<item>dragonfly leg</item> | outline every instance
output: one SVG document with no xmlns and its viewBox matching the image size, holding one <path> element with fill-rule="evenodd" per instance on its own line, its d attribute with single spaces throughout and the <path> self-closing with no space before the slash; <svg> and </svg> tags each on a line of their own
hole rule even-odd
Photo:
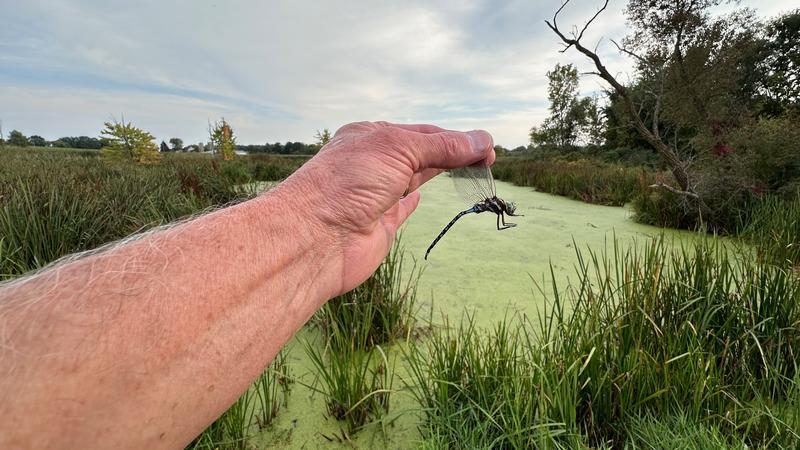
<svg viewBox="0 0 800 450">
<path fill-rule="evenodd" d="M 515 227 L 517 225 L 513 223 L 506 223 L 504 219 L 504 215 L 501 213 L 502 214 L 497 214 L 497 229 L 499 230 L 503 230 L 509 228 Z M 501 228 L 500 224 L 501 220 L 503 225 Z"/>
</svg>

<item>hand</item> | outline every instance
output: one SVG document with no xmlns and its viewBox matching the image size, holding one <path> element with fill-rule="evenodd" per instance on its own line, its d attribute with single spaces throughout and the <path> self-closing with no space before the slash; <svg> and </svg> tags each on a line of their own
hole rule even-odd
<svg viewBox="0 0 800 450">
<path fill-rule="evenodd" d="M 456 132 L 429 125 L 404 125 L 381 122 L 359 122 L 346 125 L 337 131 L 333 139 L 313 158 L 290 177 L 284 184 L 283 190 L 294 190 L 293 195 L 303 199 L 303 213 L 311 215 L 319 226 L 318 232 L 327 236 L 327 243 L 335 250 L 334 258 L 341 267 L 341 286 L 334 288 L 333 296 L 352 290 L 373 273 L 389 251 L 398 229 L 415 209 L 420 199 L 417 188 L 446 169 L 462 167 L 484 160 L 491 165 L 495 159 L 492 137 L 484 131 Z"/>
</svg>

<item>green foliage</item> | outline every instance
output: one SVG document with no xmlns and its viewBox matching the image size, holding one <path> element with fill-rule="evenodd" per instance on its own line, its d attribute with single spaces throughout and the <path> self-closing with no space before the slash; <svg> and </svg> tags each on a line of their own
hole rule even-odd
<svg viewBox="0 0 800 450">
<path fill-rule="evenodd" d="M 434 448 L 573 448 L 653 445 L 658 449 L 667 442 L 706 442 L 722 448 L 747 443 L 748 448 L 796 448 L 800 441 L 800 417 L 796 415 L 800 382 L 796 356 L 800 335 L 800 284 L 795 275 L 773 265 L 753 260 L 747 249 L 737 251 L 712 240 L 699 240 L 686 248 L 670 251 L 660 238 L 645 245 L 635 245 L 625 252 L 616 245 L 606 253 L 578 253 L 577 283 L 561 291 L 553 280 L 552 298 L 534 323 L 524 318 L 505 319 L 489 332 L 477 330 L 470 318 L 455 330 L 448 327 L 435 333 L 427 343 L 412 345 L 407 355 L 411 366 L 414 393 L 425 409 L 422 430 Z M 661 430 L 674 417 L 686 433 L 679 435 L 648 430 L 646 423 L 659 417 Z"/>
<path fill-rule="evenodd" d="M 493 175 L 499 180 L 509 181 L 520 186 L 532 186 L 542 192 L 565 196 L 590 203 L 621 206 L 630 201 L 640 190 L 642 185 L 653 177 L 652 173 L 642 168 L 635 168 L 584 158 L 573 160 L 567 160 L 556 158 L 520 158 L 512 157 L 497 160 L 492 168 Z"/>
<path fill-rule="evenodd" d="M 115 121 L 105 123 L 105 129 L 100 133 L 108 139 L 107 145 L 102 152 L 105 157 L 114 160 L 126 160 L 141 164 L 153 164 L 159 162 L 161 158 L 157 147 L 151 134 L 132 125 L 130 122 L 125 123 L 124 118 L 121 122 Z"/>
<path fill-rule="evenodd" d="M 215 151 L 219 153 L 225 161 L 229 161 L 235 159 L 236 141 L 232 129 L 224 118 L 220 122 L 216 122 L 213 126 L 209 126 L 210 142 Z"/>
<path fill-rule="evenodd" d="M 288 400 L 290 389 L 290 374 L 285 355 L 282 350 L 259 377 L 251 388 L 244 392 L 240 398 L 224 413 L 188 445 L 185 449 L 198 450 L 243 450 L 254 448 L 251 439 L 255 432 L 270 425 L 278 413 L 280 406 Z"/>
<path fill-rule="evenodd" d="M 602 119 L 599 113 L 596 99 L 588 98 L 578 99 L 578 77 L 577 70 L 572 64 L 563 66 L 558 64 L 546 74 L 549 80 L 548 93 L 550 115 L 541 126 L 532 128 L 529 135 L 532 145 L 556 148 L 564 151 L 574 147 L 577 140 L 582 133 L 587 134 L 591 143 L 600 143 L 596 140 L 601 138 Z"/>
<path fill-rule="evenodd" d="M 27 137 L 18 130 L 12 130 L 9 134 L 8 139 L 6 143 L 10 146 L 23 147 L 29 147 L 30 143 Z"/>
<path fill-rule="evenodd" d="M 755 97 L 754 109 L 757 115 L 772 117 L 788 114 L 800 115 L 800 48 L 797 44 L 800 40 L 800 9 L 796 9 L 774 19 L 769 23 L 752 56 L 751 61 L 755 69 L 745 81 L 744 85 L 748 92 L 752 92 Z"/>
<path fill-rule="evenodd" d="M 0 279 L 12 278 L 41 267 L 67 254 L 91 249 L 141 230 L 172 221 L 208 208 L 249 197 L 250 192 L 238 186 L 229 171 L 260 172 L 263 179 L 276 180 L 284 177 L 305 160 L 275 157 L 243 158 L 233 162 L 221 162 L 201 156 L 171 155 L 166 164 L 147 166 L 128 163 L 109 165 L 102 162 L 95 151 L 69 152 L 58 150 L 19 150 L 11 148 L 4 156 L 5 163 L 0 167 Z M 234 170 L 226 169 L 230 164 L 239 168 Z"/>
<path fill-rule="evenodd" d="M 323 146 L 327 144 L 331 140 L 333 136 L 329 129 L 326 128 L 321 131 L 317 130 L 315 136 L 314 135 L 315 140 L 315 144 L 321 148 Z"/>
<path fill-rule="evenodd" d="M 747 223 L 754 208 L 758 209 L 764 194 L 792 198 L 800 188 L 800 131 L 794 125 L 798 119 L 790 116 L 750 120 L 727 134 L 727 153 L 709 154 L 696 160 L 696 191 L 711 207 L 705 211 L 700 211 L 695 203 L 685 196 L 673 193 L 663 189 L 652 189 L 644 184 L 632 203 L 638 220 L 643 223 L 676 228 L 696 229 L 701 227 L 718 232 L 736 233 L 742 223 Z M 667 179 L 661 176 L 657 182 L 668 184 Z"/>
<path fill-rule="evenodd" d="M 770 196 L 758 203 L 741 233 L 745 238 L 755 246 L 759 258 L 771 263 L 794 270 L 800 269 L 800 191 L 798 191 L 793 199 L 785 200 Z"/>
<path fill-rule="evenodd" d="M 330 416 L 347 424 L 348 433 L 352 434 L 369 422 L 382 416 L 388 412 L 392 384 L 394 377 L 394 362 L 389 359 L 381 346 L 406 337 L 411 333 L 415 309 L 417 276 L 413 267 L 407 281 L 403 283 L 403 253 L 398 240 L 390 253 L 375 273 L 364 283 L 352 291 L 328 301 L 317 314 L 315 319 L 326 340 L 322 349 L 312 342 L 306 342 L 306 350 L 320 378 Z"/>
<path fill-rule="evenodd" d="M 31 146 L 38 147 L 43 147 L 47 146 L 47 141 L 42 137 L 37 135 L 33 135 L 28 138 Z"/>
<path fill-rule="evenodd" d="M 175 151 L 182 150 L 183 148 L 183 140 L 179 138 L 171 138 L 169 141 L 170 145 L 172 145 L 172 150 Z"/>
<path fill-rule="evenodd" d="M 726 436 L 719 430 L 700 422 L 691 420 L 684 415 L 662 417 L 633 417 L 627 427 L 627 439 L 625 443 L 625 450 L 671 450 L 682 449 L 705 450 L 745 450 L 749 448 L 744 441 Z"/>
<path fill-rule="evenodd" d="M 66 148 L 91 149 L 98 150 L 103 147 L 103 142 L 99 139 L 86 136 L 80 136 L 78 137 L 62 137 L 52 143 L 53 147 Z"/>
</svg>

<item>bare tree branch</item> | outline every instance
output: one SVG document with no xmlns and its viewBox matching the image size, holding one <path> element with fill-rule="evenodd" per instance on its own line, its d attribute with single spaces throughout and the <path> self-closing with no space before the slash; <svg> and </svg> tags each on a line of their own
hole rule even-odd
<svg viewBox="0 0 800 450">
<path fill-rule="evenodd" d="M 624 53 L 636 59 L 641 63 L 644 64 L 648 64 L 647 60 L 639 55 L 633 52 L 632 51 L 621 46 L 615 41 L 615 40 L 611 39 L 609 40 L 615 45 L 619 52 Z"/>
<path fill-rule="evenodd" d="M 563 52 L 572 47 L 593 61 L 600 78 L 608 82 L 624 102 L 634 126 L 637 131 L 662 157 L 669 167 L 682 191 L 692 192 L 688 173 L 684 164 L 674 149 L 662 141 L 660 136 L 649 130 L 642 120 L 640 115 L 628 89 L 619 82 L 608 70 L 603 64 L 597 53 L 590 50 L 582 45 L 580 39 L 587 28 L 607 7 L 609 0 L 605 0 L 603 5 L 592 17 L 584 27 L 581 33 L 571 38 L 566 36 L 559 28 L 557 22 L 558 15 L 562 12 L 570 0 L 565 0 L 561 6 L 554 15 L 552 21 L 545 21 L 547 25 L 562 41 L 565 45 Z M 697 198 L 702 204 L 702 200 Z"/>
<path fill-rule="evenodd" d="M 663 183 L 657 183 L 649 186 L 652 188 L 662 188 L 671 192 L 681 195 L 690 197 L 699 200 L 699 196 L 693 192 L 680 190 L 672 187 Z"/>
</svg>

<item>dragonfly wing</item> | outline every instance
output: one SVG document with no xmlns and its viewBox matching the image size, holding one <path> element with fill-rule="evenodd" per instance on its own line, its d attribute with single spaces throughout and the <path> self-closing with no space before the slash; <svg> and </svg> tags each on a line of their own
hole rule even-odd
<svg viewBox="0 0 800 450">
<path fill-rule="evenodd" d="M 450 170 L 450 175 L 453 180 L 456 190 L 465 201 L 470 205 L 483 202 L 483 201 L 496 195 L 495 186 L 490 167 L 481 162 L 475 165 Z"/>
</svg>

